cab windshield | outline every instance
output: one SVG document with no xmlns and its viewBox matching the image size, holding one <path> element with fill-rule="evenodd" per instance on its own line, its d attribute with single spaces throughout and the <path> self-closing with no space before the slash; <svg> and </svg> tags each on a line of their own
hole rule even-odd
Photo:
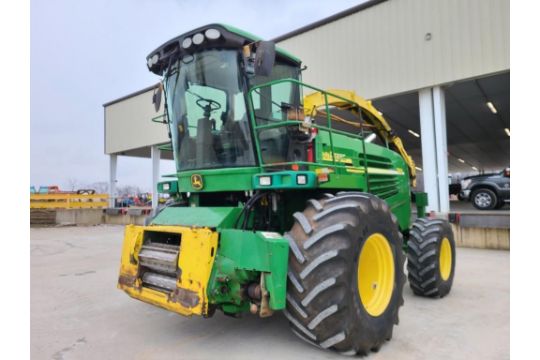
<svg viewBox="0 0 540 360">
<path fill-rule="evenodd" d="M 178 171 L 227 167 L 236 167 L 255 166 L 255 161 L 242 86 L 242 78 L 239 72 L 239 56 L 236 50 L 209 50 L 203 52 L 187 55 L 170 66 L 165 75 L 165 86 L 172 142 L 176 164 Z"/>
</svg>

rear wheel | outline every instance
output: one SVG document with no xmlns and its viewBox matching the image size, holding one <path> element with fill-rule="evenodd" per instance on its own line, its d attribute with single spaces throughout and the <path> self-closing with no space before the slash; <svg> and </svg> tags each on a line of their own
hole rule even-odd
<svg viewBox="0 0 540 360">
<path fill-rule="evenodd" d="M 439 219 L 431 219 L 419 218 L 412 225 L 409 238 L 407 245 L 407 255 L 408 259 L 407 266 L 409 283 L 413 292 L 417 295 L 429 297 L 443 297 L 449 293 L 452 286 L 454 275 L 456 254 L 455 253 L 455 244 L 452 230 L 450 225 L 447 221 Z"/>
<path fill-rule="evenodd" d="M 394 324 L 398 324 L 398 311 L 403 302 L 402 293 L 405 277 L 403 272 L 404 260 L 402 249 L 402 236 L 398 229 L 397 220 L 383 200 L 370 194 L 362 193 L 340 193 L 334 197 L 320 200 L 309 200 L 306 210 L 294 214 L 295 223 L 290 232 L 285 235 L 289 241 L 291 250 L 289 260 L 286 316 L 290 321 L 293 332 L 303 339 L 316 346 L 352 355 L 377 351 L 383 343 L 391 338 Z"/>
</svg>

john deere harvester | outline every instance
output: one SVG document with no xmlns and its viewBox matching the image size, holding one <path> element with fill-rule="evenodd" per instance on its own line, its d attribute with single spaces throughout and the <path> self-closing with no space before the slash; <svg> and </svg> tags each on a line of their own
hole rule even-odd
<svg viewBox="0 0 540 360">
<path fill-rule="evenodd" d="M 212 316 L 217 309 L 234 318 L 249 312 L 265 317 L 282 310 L 296 335 L 314 345 L 347 354 L 366 354 L 390 339 L 403 301 L 404 265 L 406 256 L 409 282 L 414 293 L 421 296 L 442 297 L 449 293 L 454 276 L 455 248 L 452 231 L 446 220 L 425 218 L 426 194 L 410 192 L 415 180 L 415 165 L 382 115 L 370 103 L 350 92 L 338 90 L 324 91 L 301 82 L 302 65 L 300 59 L 255 36 L 229 26 L 213 24 L 186 33 L 163 44 L 147 57 L 148 70 L 164 78 L 153 97 L 158 108 L 162 97 L 165 103 L 164 121 L 168 127 L 177 173 L 159 185 L 160 192 L 170 194 L 172 199 L 146 226 L 127 226 L 125 233 L 118 286 L 132 297 L 183 315 Z M 411 224 L 411 207 L 415 202 L 418 219 Z"/>
</svg>

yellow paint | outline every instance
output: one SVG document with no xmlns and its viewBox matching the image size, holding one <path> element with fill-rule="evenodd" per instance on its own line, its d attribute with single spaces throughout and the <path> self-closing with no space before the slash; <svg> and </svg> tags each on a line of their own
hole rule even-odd
<svg viewBox="0 0 540 360">
<path fill-rule="evenodd" d="M 368 174 L 372 174 L 391 175 L 404 175 L 403 170 L 401 169 L 383 169 L 371 167 L 369 167 L 368 170 Z M 364 168 L 358 167 L 348 167 L 350 168 L 346 168 L 346 171 L 350 173 L 365 173 L 365 172 Z"/>
<path fill-rule="evenodd" d="M 393 294 L 394 286 L 395 267 L 393 254 L 389 243 L 386 237 L 380 233 L 374 233 L 368 237 L 363 246 L 359 257 L 357 275 L 358 289 L 361 301 L 364 308 L 368 314 L 374 317 L 380 316 L 387 308 Z"/>
<path fill-rule="evenodd" d="M 328 168 L 324 167 L 326 168 L 317 168 L 316 167 L 315 172 L 317 175 L 322 174 L 326 174 L 333 173 L 334 171 L 334 169 Z"/>
<path fill-rule="evenodd" d="M 201 175 L 197 174 L 193 174 L 191 177 L 191 183 L 193 188 L 197 190 L 201 190 L 203 187 L 203 180 Z"/>
<path fill-rule="evenodd" d="M 132 263 L 131 259 L 133 258 L 136 263 L 138 263 L 138 254 L 142 245 L 143 234 L 142 227 L 133 225 L 129 225 L 125 227 L 124 238 L 122 249 L 121 258 L 120 275 L 126 275 L 136 277 L 137 273 L 137 265 Z"/>
<path fill-rule="evenodd" d="M 338 153 L 334 153 L 334 157 L 336 162 L 338 162 L 352 165 L 353 163 L 352 159 L 351 158 L 347 158 L 345 154 Z M 333 161 L 332 154 L 332 152 L 323 152 L 322 155 L 322 160 L 325 161 Z"/>
<path fill-rule="evenodd" d="M 217 249 L 218 233 L 206 228 L 190 228 L 178 226 L 141 226 L 130 225 L 126 227 L 121 259 L 120 276 L 137 278 L 134 285 L 130 286 L 118 283 L 118 287 L 134 298 L 147 302 L 184 315 L 206 315 L 208 310 L 207 286 Z M 181 275 L 177 280 L 177 288 L 191 291 L 197 293 L 199 301 L 195 307 L 186 307 L 179 303 L 171 300 L 168 294 L 142 287 L 141 281 L 138 277 L 138 254 L 142 245 L 143 235 L 145 230 L 174 233 L 181 233 L 181 241 L 178 265 L 181 270 Z M 129 259 L 135 259 L 134 263 Z"/>
<path fill-rule="evenodd" d="M 56 194 L 30 194 L 30 209 L 67 209 L 90 208 L 106 208 L 108 205 L 108 194 L 73 194 L 60 193 Z"/>
<path fill-rule="evenodd" d="M 107 199 L 109 194 L 85 194 L 63 193 L 59 193 L 55 194 L 51 193 L 49 194 L 31 194 L 30 197 L 31 200 L 85 200 L 94 199 L 92 200 Z"/>
<path fill-rule="evenodd" d="M 65 202 L 47 202 L 49 203 L 42 202 L 37 203 L 31 203 L 30 206 L 31 209 L 84 209 L 89 208 L 102 209 L 108 207 L 108 202 L 95 202 L 77 203 L 69 202 L 71 203 Z"/>
<path fill-rule="evenodd" d="M 450 277 L 452 266 L 452 253 L 450 243 L 447 237 L 444 237 L 441 242 L 439 254 L 439 269 L 441 277 L 445 282 Z"/>
<path fill-rule="evenodd" d="M 390 169 L 380 169 L 382 168 L 368 167 L 368 174 L 398 175 L 404 175 L 404 171 L 402 168 Z M 335 161 L 349 165 L 353 164 L 352 158 L 347 158 L 346 155 L 338 153 L 334 153 Z M 346 168 L 346 172 L 353 173 L 365 173 L 364 167 L 356 167 L 350 166 Z M 322 152 L 322 161 L 332 161 L 332 152 Z"/>
<path fill-rule="evenodd" d="M 331 152 L 323 152 L 322 155 L 322 160 L 325 161 L 333 161 L 332 154 Z"/>
<path fill-rule="evenodd" d="M 347 168 L 346 171 L 350 173 L 361 174 L 365 173 L 365 170 L 361 168 Z"/>
<path fill-rule="evenodd" d="M 409 169 L 410 182 L 413 187 L 416 185 L 416 171 L 415 164 L 411 156 L 406 151 L 400 138 L 392 132 L 392 128 L 384 118 L 372 104 L 371 101 L 367 101 L 352 91 L 333 89 L 328 89 L 329 93 L 339 96 L 341 98 L 327 94 L 328 106 L 335 106 L 342 109 L 350 109 L 354 111 L 353 104 L 356 104 L 371 116 L 363 119 L 369 124 L 374 126 L 373 130 L 382 138 L 386 140 L 402 157 L 406 163 Z M 306 116 L 315 116 L 318 108 L 325 107 L 326 103 L 324 94 L 320 92 L 315 92 L 304 97 L 304 111 Z"/>
<path fill-rule="evenodd" d="M 396 169 L 385 169 L 369 167 L 368 170 L 368 174 L 373 174 L 392 175 L 403 175 L 403 172 L 401 172 Z"/>
</svg>

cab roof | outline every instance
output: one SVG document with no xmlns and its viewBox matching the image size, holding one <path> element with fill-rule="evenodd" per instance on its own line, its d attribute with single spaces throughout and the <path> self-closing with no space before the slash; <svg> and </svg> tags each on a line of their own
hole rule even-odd
<svg viewBox="0 0 540 360">
<path fill-rule="evenodd" d="M 201 49 L 224 48 L 239 49 L 245 45 L 263 40 L 257 36 L 229 25 L 221 24 L 208 24 L 180 35 L 166 42 L 150 53 L 147 57 L 147 64 L 150 71 L 161 76 L 171 62 L 187 54 L 191 54 Z M 298 66 L 301 64 L 301 60 L 283 49 L 276 47 L 276 55 L 280 59 Z M 210 39 L 204 36 L 201 43 L 195 44 L 193 40 L 194 35 L 198 35 L 199 39 L 208 29 L 214 29 L 219 31 L 219 37 L 216 39 Z M 190 46 L 183 46 L 184 42 Z"/>
</svg>

